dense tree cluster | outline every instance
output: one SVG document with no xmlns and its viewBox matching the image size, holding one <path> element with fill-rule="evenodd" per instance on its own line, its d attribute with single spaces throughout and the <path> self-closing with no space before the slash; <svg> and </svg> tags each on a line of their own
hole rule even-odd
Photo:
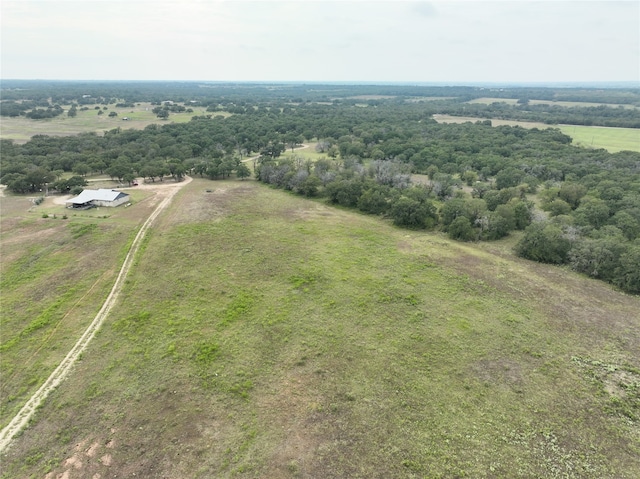
<svg viewBox="0 0 640 479">
<path fill-rule="evenodd" d="M 125 100 L 154 99 L 158 113 L 196 103 L 206 106 L 211 113 L 181 124 L 151 125 L 142 130 L 113 129 L 102 136 L 93 133 L 66 137 L 35 136 L 23 146 L 2 140 L 1 182 L 17 193 L 37 192 L 46 186 L 65 192 L 82 186 L 86 174 L 103 173 L 126 183 L 141 175 L 149 181 L 161 181 L 169 175 L 178 180 L 188 173 L 217 180 L 234 174 L 243 179 L 251 174 L 246 162 L 252 155 L 258 180 L 308 197 L 325 196 L 330 203 L 391 218 L 396 225 L 414 228 L 440 228 L 452 238 L 464 241 L 499 239 L 515 230 L 525 230 L 517 249 L 518 254 L 534 260 L 568 265 L 578 271 L 615 284 L 627 291 L 639 292 L 640 204 L 640 153 L 625 151 L 617 153 L 573 147 L 570 138 L 556 129 L 528 129 L 504 126 L 492 127 L 489 120 L 462 124 L 437 124 L 432 118 L 433 112 L 452 102 L 408 101 L 404 98 L 361 98 L 366 94 L 434 92 L 413 87 L 340 87 L 340 94 L 330 98 L 329 88 L 222 86 L 211 95 L 194 96 L 194 86 L 184 86 L 182 98 L 177 96 L 181 83 L 168 92 L 156 85 L 135 97 L 132 86 Z M 282 153 L 312 138 L 325 158 L 312 162 Z M 84 94 L 109 101 L 116 89 Z M 71 92 L 56 92 L 47 98 L 70 99 Z M 623 119 L 633 110 L 609 108 Z M 475 89 L 460 89 L 459 94 L 486 94 Z M 537 210 L 529 199 L 536 192 L 539 205 Z M 419 182 L 411 182 L 413 174 L 423 174 Z M 215 113 L 222 111 L 234 113 L 226 118 Z M 20 105 L 9 97 L 7 105 Z M 628 100 L 635 92 L 623 92 Z M 61 182 L 71 171 L 73 178 Z M 178 97 L 186 104 L 177 106 Z M 46 101 L 35 97 L 30 102 Z"/>
<path fill-rule="evenodd" d="M 640 128 L 638 109 L 606 106 L 590 107 L 568 107 L 556 105 L 529 105 L 529 100 L 598 102 L 640 107 L 640 90 L 636 88 L 620 88 L 608 90 L 579 88 L 535 88 L 529 87 L 495 88 L 456 86 L 382 85 L 250 84 L 210 82 L 66 82 L 34 80 L 3 80 L 0 115 L 10 116 L 27 115 L 36 107 L 52 108 L 56 105 L 111 105 L 129 107 L 141 102 L 149 102 L 162 108 L 158 111 L 164 119 L 169 111 L 186 111 L 189 107 L 204 106 L 209 112 L 224 111 L 236 114 L 258 112 L 273 107 L 284 109 L 291 106 L 316 102 L 373 105 L 390 102 L 402 103 L 438 99 L 424 102 L 431 114 L 440 113 L 488 118 L 537 121 L 552 125 L 567 124 L 629 127 Z M 466 102 L 483 97 L 507 99 L 519 98 L 520 104 L 495 103 L 490 105 Z M 33 118 L 45 118 L 40 110 Z"/>
</svg>

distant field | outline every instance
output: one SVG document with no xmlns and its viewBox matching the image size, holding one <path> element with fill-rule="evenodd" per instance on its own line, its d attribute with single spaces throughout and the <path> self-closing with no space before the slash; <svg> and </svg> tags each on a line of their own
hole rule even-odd
<svg viewBox="0 0 640 479">
<path fill-rule="evenodd" d="M 533 105 L 540 104 L 546 104 L 567 107 L 585 107 L 604 106 L 608 106 L 616 108 L 621 106 L 627 109 L 635 109 L 639 108 L 633 105 L 625 104 L 624 105 L 608 103 L 581 102 L 569 101 L 559 101 L 537 100 L 532 99 L 528 102 Z M 518 99 L 508 99 L 502 98 L 482 97 L 484 98 L 479 98 L 468 101 L 468 103 L 475 103 L 490 104 L 496 102 L 501 102 L 516 106 Z"/>
<path fill-rule="evenodd" d="M 395 96 L 391 95 L 354 95 L 356 96 L 344 97 L 344 99 L 370 100 L 375 100 L 386 99 L 395 98 Z"/>
<path fill-rule="evenodd" d="M 561 101 L 534 100 L 530 100 L 530 104 L 536 105 L 537 104 L 544 104 L 561 106 L 568 107 L 587 107 L 608 106 L 614 108 L 621 107 L 627 109 L 639 109 L 636 106 L 627 104 L 598 103 L 590 102 Z"/>
<path fill-rule="evenodd" d="M 413 102 L 436 101 L 441 100 L 450 100 L 455 98 L 457 97 L 416 97 L 414 98 L 409 99 L 406 101 Z"/>
<path fill-rule="evenodd" d="M 564 133 L 572 137 L 574 145 L 592 148 L 603 148 L 611 152 L 616 152 L 624 150 L 636 151 L 640 151 L 640 130 L 629 128 L 614 128 L 590 126 L 558 125 L 548 125 L 543 123 L 518 121 L 495 119 L 491 119 L 492 125 L 495 126 L 505 125 L 512 126 L 521 126 L 525 128 L 537 128 L 541 129 L 550 128 L 558 128 Z M 467 117 L 462 117 L 447 115 L 434 115 L 434 119 L 441 123 L 456 123 L 475 122 L 485 120 L 481 118 Z"/>
<path fill-rule="evenodd" d="M 639 477 L 638 422 L 623 415 L 635 398 L 626 384 L 637 384 L 640 353 L 639 298 L 618 293 L 605 284 L 558 268 L 513 258 L 503 242 L 474 245 L 451 242 L 439 234 L 401 230 L 380 219 L 334 208 L 250 181 L 194 181 L 187 185 L 148 236 L 118 305 L 73 372 L 37 413 L 31 424 L 2 458 L 2 477 L 170 477 L 361 478 Z M 93 250 L 101 260 L 72 265 L 89 277 L 101 277 L 107 257 L 100 252 L 114 239 L 127 236 L 123 221 L 103 222 L 74 239 L 73 228 L 57 220 L 39 220 L 36 215 L 22 230 L 27 246 L 42 253 L 35 258 L 16 246 L 5 265 L 25 283 L 37 278 L 38 289 L 12 290 L 12 304 L 26 308 L 57 279 L 52 262 L 58 254 L 81 255 Z M 14 372 L 41 346 L 54 356 L 65 351 L 66 343 L 42 342 L 55 328 L 53 323 L 23 338 L 29 350 L 13 349 Z M 59 312 L 77 300 L 63 295 L 74 284 L 70 277 L 59 288 Z M 25 330 L 29 316 L 12 319 L 12 331 Z M 102 295 L 90 295 L 79 303 L 90 311 Z M 46 232 L 52 240 L 27 235 L 32 231 Z M 33 388 L 40 378 L 36 375 L 23 388 Z M 124 211 L 132 215 L 146 200 Z"/>
<path fill-rule="evenodd" d="M 70 105 L 64 106 L 65 113 L 55 118 L 42 120 L 33 120 L 22 117 L 13 118 L 5 117 L 0 117 L 0 139 L 11 139 L 18 143 L 24 143 L 35 135 L 65 136 L 85 132 L 94 132 L 100 134 L 115 128 L 130 129 L 142 129 L 151 124 L 181 123 L 188 122 L 194 116 L 207 114 L 229 116 L 229 113 L 207 112 L 205 108 L 194 107 L 192 113 L 171 113 L 167 120 L 160 120 L 151 110 L 155 107 L 149 103 L 141 103 L 132 108 L 117 108 L 113 105 L 109 105 L 102 115 L 98 115 L 92 105 L 89 110 L 83 111 L 78 110 L 76 117 L 69 118 L 66 113 Z M 118 113 L 117 117 L 108 117 L 111 111 Z M 126 116 L 130 120 L 122 120 Z"/>
<path fill-rule="evenodd" d="M 477 98 L 469 101 L 466 103 L 474 103 L 489 104 L 498 102 L 499 103 L 506 103 L 510 105 L 514 105 L 517 104 L 517 99 L 494 98 L 490 97 L 483 97 L 481 98 Z"/>
<path fill-rule="evenodd" d="M 640 151 L 640 129 L 622 128 L 615 128 L 588 126 L 560 125 L 561 131 L 574 139 L 573 144 L 591 148 L 603 148 L 611 152 L 616 152 L 624 150 L 636 151 Z"/>
<path fill-rule="evenodd" d="M 555 126 L 539 122 L 531 122 L 511 120 L 494 119 L 490 119 L 493 126 L 499 126 L 503 125 L 512 126 L 521 126 L 525 128 L 537 128 L 541 129 L 552 128 Z M 462 123 L 471 122 L 473 123 L 486 120 L 485 118 L 458 116 L 440 114 L 436 114 L 432 116 L 438 123 Z"/>
</svg>

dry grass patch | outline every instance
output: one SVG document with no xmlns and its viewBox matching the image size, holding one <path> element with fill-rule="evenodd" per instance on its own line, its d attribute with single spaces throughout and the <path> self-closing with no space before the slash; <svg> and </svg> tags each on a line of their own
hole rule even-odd
<svg viewBox="0 0 640 479">
<path fill-rule="evenodd" d="M 540 128 L 538 129 L 554 128 L 554 125 L 549 125 L 539 122 L 533 122 L 510 120 L 494 119 L 490 119 L 492 126 L 520 126 L 524 128 Z M 438 114 L 433 115 L 433 117 L 438 123 L 465 123 L 469 122 L 474 123 L 488 120 L 485 118 L 469 117 Z"/>
</svg>

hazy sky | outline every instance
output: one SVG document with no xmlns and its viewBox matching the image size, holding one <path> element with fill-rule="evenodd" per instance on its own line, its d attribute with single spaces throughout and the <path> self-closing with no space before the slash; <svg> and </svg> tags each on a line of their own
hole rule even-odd
<svg viewBox="0 0 640 479">
<path fill-rule="evenodd" d="M 1 65 L 0 78 L 11 79 L 200 80 L 235 81 L 312 81 L 495 82 L 640 81 L 640 1 L 389 1 L 335 1 L 155 0 L 80 0 L 1 0 Z"/>
</svg>

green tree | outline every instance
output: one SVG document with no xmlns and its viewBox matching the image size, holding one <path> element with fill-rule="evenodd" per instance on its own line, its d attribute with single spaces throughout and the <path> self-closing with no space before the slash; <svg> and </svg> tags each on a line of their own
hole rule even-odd
<svg viewBox="0 0 640 479">
<path fill-rule="evenodd" d="M 470 170 L 466 170 L 461 176 L 461 178 L 465 183 L 468 186 L 472 186 L 477 182 L 479 177 L 477 173 L 474 171 Z"/>
<path fill-rule="evenodd" d="M 549 213 L 551 217 L 552 216 L 567 215 L 571 213 L 572 209 L 571 205 L 562 199 L 556 198 L 547 205 L 546 209 Z"/>
<path fill-rule="evenodd" d="M 558 197 L 568 203 L 571 207 L 573 209 L 577 208 L 580 202 L 580 199 L 585 196 L 587 192 L 587 188 L 583 185 L 575 183 L 564 182 L 558 192 Z"/>
<path fill-rule="evenodd" d="M 452 198 L 444 203 L 440 210 L 440 217 L 442 225 L 446 228 L 450 225 L 459 217 L 466 217 L 471 220 L 471 216 L 468 205 L 466 200 L 461 198 Z"/>
<path fill-rule="evenodd" d="M 378 185 L 376 184 L 365 190 L 360 197 L 358 201 L 358 209 L 366 213 L 373 214 L 384 214 L 389 211 L 392 200 L 395 196 L 395 192 L 397 191 L 385 185 Z"/>
<path fill-rule="evenodd" d="M 572 269 L 590 276 L 610 282 L 614 280 L 616 271 L 620 266 L 620 261 L 621 255 L 625 253 L 627 248 L 620 238 L 610 237 L 595 239 L 589 238 L 579 241 L 574 245 L 569 253 L 569 263 Z"/>
<path fill-rule="evenodd" d="M 640 244 L 636 244 L 628 248 L 626 252 L 621 255 L 619 261 L 619 265 L 615 272 L 614 283 L 624 290 L 631 293 L 640 294 Z"/>
<path fill-rule="evenodd" d="M 251 176 L 251 172 L 249 168 L 247 167 L 245 163 L 240 163 L 236 168 L 236 177 L 242 179 L 247 178 Z"/>
<path fill-rule="evenodd" d="M 520 184 L 525 174 L 522 170 L 512 167 L 510 167 L 500 170 L 496 176 L 496 188 L 500 190 L 506 188 L 514 187 Z"/>
<path fill-rule="evenodd" d="M 516 254 L 525 258 L 540 262 L 559 264 L 566 262 L 571 243 L 569 239 L 565 237 L 561 228 L 553 224 L 545 222 L 535 222 L 526 228 L 523 237 L 517 244 L 515 248 Z"/>
<path fill-rule="evenodd" d="M 457 216 L 449 226 L 447 230 L 449 237 L 456 240 L 465 241 L 471 241 L 475 240 L 477 236 L 476 231 L 467 217 L 463 216 Z"/>
<path fill-rule="evenodd" d="M 404 195 L 393 202 L 390 212 L 390 215 L 395 225 L 411 228 L 430 228 L 436 225 L 438 219 L 436 206 L 429 200 L 420 201 Z"/>
<path fill-rule="evenodd" d="M 513 206 L 515 218 L 515 228 L 518 230 L 523 230 L 531 224 L 532 219 L 533 203 L 520 200 L 511 200 L 510 203 L 513 202 Z"/>
<path fill-rule="evenodd" d="M 640 235 L 640 222 L 631 214 L 625 210 L 621 210 L 616 213 L 610 220 L 612 224 L 618 227 L 623 233 L 625 237 L 629 240 L 633 240 Z"/>
<path fill-rule="evenodd" d="M 298 187 L 298 192 L 303 195 L 309 197 L 316 196 L 322 183 L 320 179 L 314 174 L 310 174 Z"/>
<path fill-rule="evenodd" d="M 90 173 L 91 169 L 86 163 L 76 163 L 73 168 L 73 172 L 81 176 L 85 176 L 89 173 Z"/>
<path fill-rule="evenodd" d="M 582 199 L 580 206 L 575 211 L 575 217 L 578 224 L 585 225 L 590 225 L 597 229 L 604 225 L 609 218 L 610 211 L 606 202 L 598 198 L 587 196 Z"/>
</svg>

